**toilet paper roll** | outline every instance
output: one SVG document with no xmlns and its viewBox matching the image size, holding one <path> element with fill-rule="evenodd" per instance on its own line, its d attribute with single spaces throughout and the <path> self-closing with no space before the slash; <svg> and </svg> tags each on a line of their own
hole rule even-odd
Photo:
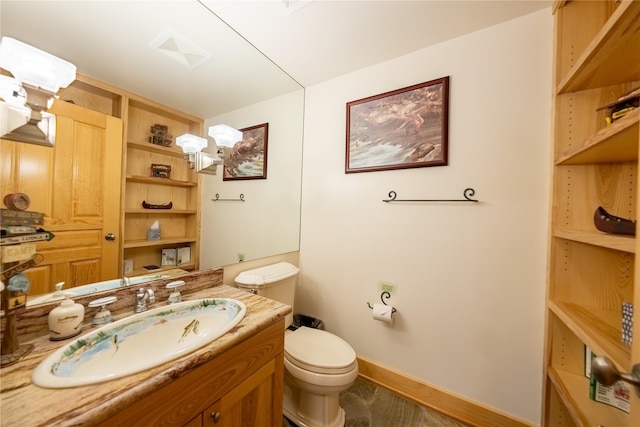
<svg viewBox="0 0 640 427">
<path fill-rule="evenodd" d="M 393 306 L 382 304 L 377 303 L 373 305 L 373 316 L 374 320 L 379 320 L 388 323 L 392 323 L 393 317 L 392 319 Z"/>
</svg>

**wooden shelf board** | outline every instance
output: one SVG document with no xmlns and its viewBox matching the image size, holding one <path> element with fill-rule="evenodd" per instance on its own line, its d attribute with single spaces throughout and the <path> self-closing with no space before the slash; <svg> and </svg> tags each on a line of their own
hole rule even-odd
<svg viewBox="0 0 640 427">
<path fill-rule="evenodd" d="M 175 238 L 163 238 L 159 240 L 137 240 L 125 241 L 123 245 L 124 250 L 125 249 L 145 247 L 163 246 L 167 246 L 175 244 L 188 243 L 196 242 L 198 238 L 192 237 L 177 237 Z"/>
<path fill-rule="evenodd" d="M 155 185 L 173 186 L 180 187 L 193 187 L 197 186 L 197 183 L 189 181 L 174 180 L 166 178 L 161 178 L 144 176 L 134 175 L 127 175 L 126 180 L 129 182 L 134 182 Z"/>
<path fill-rule="evenodd" d="M 631 81 L 640 80 L 640 2 L 633 0 L 623 0 L 599 32 L 578 59 L 568 75 L 558 83 L 556 92 L 559 94 L 612 85 Z M 636 56 L 629 57 L 628 52 L 635 52 Z"/>
<path fill-rule="evenodd" d="M 150 142 L 133 141 L 129 140 L 126 148 L 132 148 L 136 149 L 155 153 L 174 157 L 183 158 L 185 154 L 181 151 L 176 151 L 171 148 L 166 147 L 159 145 L 148 143 Z"/>
<path fill-rule="evenodd" d="M 615 364 L 626 372 L 630 371 L 631 360 L 630 347 L 621 342 L 621 328 L 622 316 L 620 311 L 608 310 L 595 307 L 582 306 L 565 302 L 548 301 L 548 307 L 570 330 L 596 354 L 609 357 Z"/>
<path fill-rule="evenodd" d="M 197 210 L 186 210 L 164 209 L 126 209 L 124 214 L 149 214 L 153 215 L 162 214 L 190 215 L 197 214 Z"/>
<path fill-rule="evenodd" d="M 632 161 L 638 159 L 638 142 L 640 115 L 640 108 L 635 111 L 621 118 L 610 125 L 602 129 L 591 138 L 587 139 L 582 146 L 564 153 L 559 158 L 555 165 L 587 164 Z"/>
<path fill-rule="evenodd" d="M 128 277 L 132 277 L 144 275 L 152 275 L 158 273 L 163 273 L 170 272 L 175 273 L 169 276 L 178 276 L 182 270 L 191 270 L 195 268 L 195 264 L 193 263 L 184 264 L 175 266 L 163 266 L 158 270 L 148 271 L 141 268 L 133 270 L 132 272 L 128 274 Z"/>
<path fill-rule="evenodd" d="M 560 229 L 555 229 L 552 236 L 564 239 L 592 245 L 630 253 L 635 253 L 635 238 L 630 236 L 615 235 L 611 235 L 594 230 L 592 231 L 587 231 Z"/>
<path fill-rule="evenodd" d="M 563 370 L 550 367 L 547 375 L 568 411 L 572 415 L 573 419 L 577 426 L 584 427 L 599 426 L 622 426 L 628 424 L 628 415 L 624 412 L 618 409 L 608 405 L 594 401 L 589 398 L 589 379 L 584 376 L 571 373 Z"/>
</svg>

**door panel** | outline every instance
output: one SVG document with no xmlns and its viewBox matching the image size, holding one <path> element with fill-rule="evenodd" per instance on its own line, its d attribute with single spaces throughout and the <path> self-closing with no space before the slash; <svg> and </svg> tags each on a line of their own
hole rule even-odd
<svg viewBox="0 0 640 427">
<path fill-rule="evenodd" d="M 5 140 L 1 142 L 2 168 L 0 174 L 2 195 L 13 192 L 23 192 L 29 195 L 31 202 L 29 210 L 45 213 L 44 229 L 55 234 L 53 241 L 37 243 L 37 252 L 45 256 L 42 263 L 26 272 L 32 283 L 29 293 L 33 295 L 51 292 L 55 283 L 64 281 L 67 288 L 97 281 L 112 279 L 120 276 L 120 240 L 121 230 L 120 197 L 122 185 L 122 120 L 68 103 L 56 101 L 50 112 L 56 114 L 56 142 L 53 148 Z M 109 242 L 103 238 L 108 233 L 114 233 L 117 239 Z"/>
</svg>

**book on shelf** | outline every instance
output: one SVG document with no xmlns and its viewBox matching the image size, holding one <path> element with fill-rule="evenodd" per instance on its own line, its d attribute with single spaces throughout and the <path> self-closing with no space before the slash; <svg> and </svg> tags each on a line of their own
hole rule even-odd
<svg viewBox="0 0 640 427">
<path fill-rule="evenodd" d="M 177 249 L 162 249 L 162 266 L 173 266 L 177 265 Z"/>
<path fill-rule="evenodd" d="M 177 265 L 189 264 L 191 261 L 191 249 L 188 245 L 187 247 L 181 247 L 177 249 Z"/>
</svg>

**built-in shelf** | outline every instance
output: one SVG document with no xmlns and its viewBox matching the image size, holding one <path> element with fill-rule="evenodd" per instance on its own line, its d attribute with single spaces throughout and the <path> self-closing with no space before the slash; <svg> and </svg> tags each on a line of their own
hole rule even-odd
<svg viewBox="0 0 640 427">
<path fill-rule="evenodd" d="M 159 269 L 150 271 L 140 268 L 134 270 L 128 274 L 129 277 L 133 277 L 143 275 L 150 275 L 178 269 L 185 270 L 191 270 L 195 268 L 195 263 L 187 263 L 185 264 L 169 266 L 163 266 Z"/>
<path fill-rule="evenodd" d="M 603 233 L 596 231 L 585 231 L 571 230 L 556 228 L 553 232 L 553 236 L 564 239 L 587 244 L 630 253 L 635 253 L 635 238 L 630 236 L 612 235 Z"/>
<path fill-rule="evenodd" d="M 184 157 L 184 153 L 180 151 L 176 151 L 169 147 L 165 147 L 160 145 L 154 144 L 148 142 L 132 141 L 128 141 L 127 147 L 159 154 L 181 158 Z"/>
<path fill-rule="evenodd" d="M 599 425 L 604 426 L 623 426 L 628 424 L 628 415 L 620 410 L 604 404 L 591 400 L 585 390 L 589 390 L 589 379 L 583 375 L 572 373 L 561 369 L 549 368 L 548 376 L 565 406 L 572 415 L 573 420 L 578 427 L 590 427 Z"/>
<path fill-rule="evenodd" d="M 619 2 L 617 8 L 575 63 L 572 69 L 558 85 L 557 92 L 559 94 L 613 85 L 636 80 L 640 80 L 640 3 L 636 0 L 624 0 Z M 634 52 L 635 56 L 630 56 L 628 52 Z"/>
<path fill-rule="evenodd" d="M 125 210 L 125 214 L 140 214 L 155 215 L 164 213 L 168 214 L 185 215 L 190 215 L 197 214 L 197 210 L 187 210 L 165 209 L 129 209 Z"/>
<path fill-rule="evenodd" d="M 630 303 L 640 307 L 640 293 L 637 289 L 639 271 L 635 236 L 614 235 L 598 231 L 592 221 L 599 205 L 624 217 L 635 218 L 640 214 L 637 207 L 640 190 L 638 167 L 640 139 L 640 110 L 635 110 L 607 125 L 602 108 L 630 90 L 640 86 L 640 0 L 559 0 L 554 3 L 554 66 L 555 88 L 553 110 L 553 151 L 551 197 L 551 234 L 546 305 L 545 371 L 542 424 L 551 427 L 586 427 L 601 426 L 634 427 L 640 425 L 640 414 L 636 399 L 630 399 L 631 411 L 629 415 L 618 408 L 590 399 L 591 381 L 585 374 L 585 347 L 589 348 L 595 355 L 609 358 L 621 372 L 631 372 L 631 364 L 639 362 L 639 357 L 623 336 L 623 304 Z M 635 331 L 632 338 L 635 344 L 640 335 Z"/>
<path fill-rule="evenodd" d="M 196 271 L 199 267 L 200 201 L 200 175 L 185 162 L 183 150 L 174 142 L 176 137 L 185 133 L 201 135 L 203 130 L 203 120 L 189 114 L 138 96 L 132 96 L 127 101 L 127 137 L 124 218 L 123 259 L 133 259 L 134 271 L 139 272 L 143 265 L 161 265 L 162 250 L 180 247 L 190 247 L 191 263 L 178 266 L 183 269 Z M 166 127 L 168 134 L 173 142 L 168 146 L 149 143 L 151 133 L 157 125 Z M 157 222 L 162 230 L 161 240 L 146 240 L 146 230 Z M 170 168 L 170 178 L 150 176 L 154 164 L 160 164 Z M 141 204 L 145 202 L 152 204 L 166 205 L 171 201 L 171 209 L 145 209 Z"/>
<path fill-rule="evenodd" d="M 166 246 L 196 242 L 198 238 L 192 237 L 178 237 L 176 238 L 164 238 L 157 240 L 137 240 L 125 241 L 123 247 L 126 249 L 147 247 L 162 246 Z"/>
<path fill-rule="evenodd" d="M 129 182 L 134 182 L 147 184 L 158 185 L 172 186 L 181 187 L 196 187 L 197 183 L 189 181 L 173 180 L 174 179 L 164 178 L 152 177 L 132 175 L 128 175 L 125 179 Z"/>
<path fill-rule="evenodd" d="M 640 116 L 640 109 L 623 117 L 597 132 L 593 137 L 586 140 L 582 146 L 571 150 L 562 154 L 556 162 L 557 165 L 569 165 L 633 161 L 638 159 L 638 140 Z"/>
<path fill-rule="evenodd" d="M 604 309 L 565 302 L 558 302 L 551 300 L 548 304 L 550 310 L 565 324 L 572 330 L 574 334 L 597 354 L 606 355 L 625 371 L 629 371 L 630 359 L 630 347 L 622 343 L 620 331 L 621 316 L 620 311 Z"/>
</svg>

